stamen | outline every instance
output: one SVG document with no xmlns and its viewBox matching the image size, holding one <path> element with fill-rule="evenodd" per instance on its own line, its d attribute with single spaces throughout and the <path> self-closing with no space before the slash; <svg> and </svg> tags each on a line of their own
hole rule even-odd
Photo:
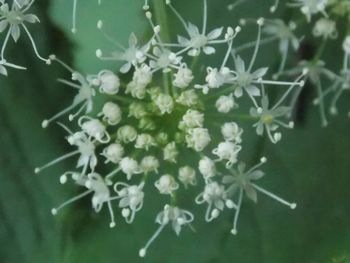
<svg viewBox="0 0 350 263">
<path fill-rule="evenodd" d="M 11 29 L 9 29 L 7 33 L 4 41 L 2 45 L 1 54 L 1 60 L 5 60 L 4 55 L 5 49 L 7 45 L 11 32 Z"/>
<path fill-rule="evenodd" d="M 64 79 L 59 78 L 59 79 L 56 80 L 61 83 L 74 88 L 78 89 L 82 88 L 80 86 L 72 82 L 68 81 Z"/>
<path fill-rule="evenodd" d="M 160 29 L 159 31 L 159 26 L 156 26 L 153 22 L 152 17 L 152 13 L 149 11 L 147 11 L 146 14 L 146 18 L 148 19 L 151 26 L 154 32 L 155 36 L 155 37 L 161 46 L 162 44 L 163 46 L 163 43 L 159 35 Z"/>
<path fill-rule="evenodd" d="M 267 128 L 267 125 L 265 125 L 267 133 L 269 138 L 272 143 L 276 144 L 277 142 L 274 137 L 275 136 L 272 136 L 271 132 L 268 126 Z"/>
<path fill-rule="evenodd" d="M 225 67 L 226 64 L 230 55 L 232 49 L 233 39 L 231 39 L 228 44 L 228 48 L 224 59 L 222 63 L 221 68 Z"/>
<path fill-rule="evenodd" d="M 35 174 L 37 174 L 41 172 L 43 170 L 64 160 L 69 158 L 80 153 L 79 152 L 77 149 L 76 151 L 74 151 L 70 153 L 64 155 L 56 159 L 41 167 L 37 168 L 35 168 Z"/>
<path fill-rule="evenodd" d="M 106 174 L 105 180 L 109 181 L 109 180 L 115 176 L 121 169 L 122 168 L 118 168 L 108 174 L 107 176 Z"/>
<path fill-rule="evenodd" d="M 55 115 L 53 116 L 49 119 L 44 120 L 42 123 L 42 128 L 47 128 L 50 123 L 60 117 L 64 115 L 68 112 L 75 108 L 75 107 L 80 104 L 78 103 L 71 105 L 65 109 L 61 111 Z"/>
<path fill-rule="evenodd" d="M 67 131 L 68 134 L 71 135 L 74 133 L 65 125 L 60 122 L 57 122 L 58 125 L 62 127 L 65 131 Z"/>
<path fill-rule="evenodd" d="M 24 13 L 30 9 L 33 4 L 35 0 L 31 0 L 26 6 L 23 10 L 22 8 L 22 13 Z"/>
<path fill-rule="evenodd" d="M 145 0 L 143 7 L 144 10 L 148 10 L 149 8 L 148 0 Z"/>
<path fill-rule="evenodd" d="M 237 0 L 236 2 L 228 5 L 227 7 L 229 11 L 233 11 L 236 7 L 243 3 L 245 0 Z"/>
<path fill-rule="evenodd" d="M 255 47 L 256 43 L 256 41 L 251 41 L 253 42 L 249 42 L 238 47 L 233 49 L 233 51 L 232 49 L 233 55 L 250 48 Z M 278 39 L 276 38 L 278 37 L 274 36 L 272 37 L 271 37 L 263 39 L 260 40 L 260 45 L 262 45 L 270 43 Z"/>
<path fill-rule="evenodd" d="M 344 57 L 343 70 L 345 71 L 349 70 L 349 54 L 345 54 Z"/>
<path fill-rule="evenodd" d="M 261 39 L 262 27 L 264 23 L 264 20 L 265 19 L 261 18 L 257 20 L 258 28 L 258 35 L 256 43 L 255 48 L 250 64 L 247 72 L 251 72 L 253 66 L 257 57 L 258 52 L 260 44 Z"/>
<path fill-rule="evenodd" d="M 285 205 L 291 207 L 289 208 L 294 209 L 298 206 L 297 205 L 296 203 L 291 203 L 285 200 L 270 192 L 262 188 L 255 184 L 252 184 L 252 185 L 255 189 L 268 196 Z"/>
<path fill-rule="evenodd" d="M 22 24 L 24 23 L 21 24 L 28 36 L 28 38 L 29 38 L 35 53 L 38 58 L 43 61 L 47 64 L 50 64 L 51 63 L 50 59 L 43 58 L 39 53 L 38 51 L 34 40 L 26 26 L 26 25 Z"/>
<path fill-rule="evenodd" d="M 4 58 L 1 62 L 0 60 L 0 65 L 2 65 L 16 69 L 24 70 L 28 70 L 26 69 L 28 68 L 14 64 L 7 62 Z"/>
<path fill-rule="evenodd" d="M 324 102 L 322 98 L 320 101 L 319 108 L 322 124 L 324 127 L 328 125 L 328 122 L 326 116 Z M 318 95 L 321 99 L 323 94 L 322 87 L 320 79 L 318 79 L 316 84 Z"/>
<path fill-rule="evenodd" d="M 159 235 L 162 231 L 166 225 L 167 224 L 161 224 L 160 226 L 154 234 L 142 249 L 139 250 L 139 256 L 141 257 L 145 257 L 145 256 L 147 252 L 147 250 L 149 247 L 153 242 Z"/>
<path fill-rule="evenodd" d="M 53 54 L 49 56 L 49 60 L 58 62 L 58 63 L 69 71 L 73 74 L 77 71 L 74 70 L 69 66 L 61 60 L 56 57 L 57 56 Z"/>
<path fill-rule="evenodd" d="M 211 201 L 208 205 L 205 216 L 205 220 L 208 222 L 212 221 L 214 218 L 212 218 L 211 211 L 212 205 Z"/>
<path fill-rule="evenodd" d="M 233 227 L 231 231 L 231 232 L 233 235 L 237 235 L 238 231 L 237 230 L 237 225 L 239 216 L 242 203 L 243 197 L 243 189 L 240 189 L 239 198 L 235 214 L 233 223 Z"/>
<path fill-rule="evenodd" d="M 298 86 L 302 88 L 305 84 L 305 81 L 300 80 L 306 76 L 303 74 L 299 76 L 295 82 L 290 83 L 291 86 L 290 87 L 284 94 L 277 103 L 276 103 L 272 109 L 273 110 L 280 106 L 290 93 L 296 86 Z M 282 83 L 284 82 L 280 82 Z M 285 83 L 287 83 L 286 81 Z M 280 84 L 282 85 L 284 84 Z"/>
<path fill-rule="evenodd" d="M 115 221 L 113 209 L 111 203 L 110 199 L 107 203 L 111 219 L 110 226 L 110 228 L 114 228 L 116 224 Z"/>
<path fill-rule="evenodd" d="M 116 40 L 108 33 L 104 30 L 103 24 L 101 20 L 98 23 L 98 28 L 107 40 L 117 47 L 124 51 L 127 49 L 120 43 Z M 101 53 L 102 55 L 102 50 Z"/>
<path fill-rule="evenodd" d="M 336 105 L 340 97 L 344 91 L 345 90 L 340 87 L 332 99 L 330 109 L 330 113 L 334 115 L 338 114 L 337 113 L 337 109 Z"/>
<path fill-rule="evenodd" d="M 55 215 L 63 208 L 68 205 L 86 196 L 91 193 L 93 192 L 90 190 L 88 190 L 77 196 L 72 198 L 67 201 L 63 203 L 59 206 L 57 208 L 53 208 L 51 211 L 52 214 Z"/>
<path fill-rule="evenodd" d="M 76 21 L 77 5 L 77 1 L 79 0 L 73 0 L 73 10 L 72 25 L 72 30 L 71 28 L 72 33 L 76 33 L 77 29 L 76 28 Z"/>
<path fill-rule="evenodd" d="M 203 0 L 203 22 L 202 35 L 206 35 L 207 21 L 207 15 L 208 11 L 207 8 L 208 10 L 207 5 L 207 0 Z"/>
<path fill-rule="evenodd" d="M 288 53 L 289 47 L 289 41 L 286 42 L 286 47 L 284 52 L 282 54 L 282 58 L 281 63 L 279 67 L 279 69 L 277 73 L 278 74 L 280 74 L 284 69 L 286 65 Z"/>
<path fill-rule="evenodd" d="M 75 117 L 79 116 L 80 114 L 84 109 L 88 103 L 87 100 L 78 110 L 76 113 L 72 114 L 69 115 L 69 120 L 72 121 L 73 121 Z"/>
<path fill-rule="evenodd" d="M 279 4 L 279 0 L 275 0 L 275 1 L 274 5 L 270 7 L 270 12 L 273 13 L 277 10 Z"/>
<path fill-rule="evenodd" d="M 279 120 L 275 119 L 274 118 L 274 122 L 275 122 L 279 125 L 285 128 L 292 129 L 294 126 L 294 122 L 285 123 Z"/>
<path fill-rule="evenodd" d="M 248 174 L 257 169 L 261 166 L 267 162 L 267 158 L 266 157 L 262 157 L 260 160 L 260 162 L 251 168 L 245 173 Z"/>
<path fill-rule="evenodd" d="M 248 96 L 251 100 L 256 108 L 259 109 L 260 107 L 259 108 L 258 104 L 253 96 L 248 92 L 245 92 L 249 95 Z"/>
<path fill-rule="evenodd" d="M 166 0 L 166 4 L 169 6 L 172 11 L 177 17 L 179 20 L 183 25 L 186 31 L 189 32 L 187 24 L 184 19 L 180 14 L 174 7 L 173 5 L 172 5 L 170 0 Z"/>
</svg>

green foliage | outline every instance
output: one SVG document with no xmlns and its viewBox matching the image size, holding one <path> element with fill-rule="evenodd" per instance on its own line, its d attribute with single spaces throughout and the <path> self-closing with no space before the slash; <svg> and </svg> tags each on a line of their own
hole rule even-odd
<svg viewBox="0 0 350 263">
<path fill-rule="evenodd" d="M 298 202 L 298 209 L 291 211 L 261 195 L 257 206 L 248 200 L 244 201 L 239 228 L 238 237 L 230 235 L 231 222 L 234 215 L 225 212 L 223 216 L 208 225 L 203 218 L 197 218 L 193 232 L 188 228 L 177 238 L 170 229 L 166 230 L 156 242 L 145 259 L 138 258 L 138 251 L 155 230 L 154 218 L 163 203 L 155 197 L 153 202 L 147 202 L 133 225 L 126 225 L 119 214 L 116 228 L 111 230 L 102 212 L 99 216 L 90 211 L 90 200 L 82 201 L 66 210 L 64 214 L 54 218 L 50 213 L 51 207 L 70 197 L 74 192 L 59 184 L 58 177 L 64 168 L 62 164 L 39 176 L 34 175 L 33 168 L 65 151 L 64 132 L 54 126 L 45 131 L 40 128 L 41 121 L 71 99 L 71 94 L 63 87 L 55 83 L 55 78 L 67 74 L 55 67 L 47 67 L 28 54 L 28 46 L 21 41 L 18 47 L 11 50 L 13 56 L 24 65 L 33 65 L 29 72 L 10 72 L 9 79 L 1 79 L 0 88 L 0 261 L 6 263 L 22 263 L 159 262 L 223 263 L 227 262 L 250 263 L 348 263 L 350 250 L 349 206 L 350 194 L 348 189 L 350 165 L 349 159 L 350 145 L 349 135 L 350 121 L 343 116 L 333 119 L 329 128 L 321 129 L 316 110 L 300 106 L 302 117 L 297 123 L 296 129 L 285 134 L 282 143 L 277 146 L 265 146 L 264 141 L 253 140 L 246 155 L 251 158 L 262 153 L 270 160 L 265 170 L 267 175 L 262 182 L 264 187 Z M 43 37 L 40 45 L 43 52 L 53 51 L 59 56 L 69 61 L 67 54 L 73 52 L 75 64 L 79 70 L 92 73 L 103 65 L 94 57 L 95 48 L 110 46 L 100 33 L 96 33 L 95 24 L 100 15 L 110 18 L 104 22 L 117 40 L 126 42 L 131 31 L 142 35 L 148 27 L 141 11 L 142 1 L 132 0 L 105 0 L 103 5 L 98 8 L 94 0 L 79 5 L 79 17 L 78 32 L 75 36 L 70 33 L 70 12 L 72 3 L 68 0 L 54 0 L 49 14 L 60 30 L 52 25 L 46 14 L 48 8 L 47 4 L 41 4 L 38 11 L 43 21 L 34 33 L 37 38 Z M 238 13 L 226 12 L 224 7 L 229 1 L 211 1 L 210 24 L 231 24 Z M 175 1 L 186 17 L 190 17 L 193 22 L 200 21 L 199 0 L 187 1 Z M 269 6 L 250 1 L 249 16 L 258 16 L 268 11 Z M 204 214 L 204 207 L 199 207 L 185 196 L 179 196 L 179 203 L 187 208 L 191 208 L 197 214 Z M 265 63 L 276 64 L 277 56 L 264 54 L 269 58 Z M 170 17 L 171 30 L 178 24 Z M 247 132 L 243 139 L 248 140 L 253 137 Z M 146 199 L 152 200 L 151 190 Z M 75 43 L 72 48 L 69 42 Z"/>
</svg>

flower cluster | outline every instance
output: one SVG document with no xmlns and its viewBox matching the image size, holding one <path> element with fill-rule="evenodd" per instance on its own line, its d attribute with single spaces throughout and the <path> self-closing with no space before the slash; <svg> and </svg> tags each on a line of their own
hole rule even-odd
<svg viewBox="0 0 350 263">
<path fill-rule="evenodd" d="M 153 36 L 141 45 L 134 34 L 130 34 L 129 47 L 107 53 L 99 49 L 95 53 L 100 60 L 124 61 L 118 74 L 107 69 L 103 69 L 95 75 L 85 75 L 71 68 L 55 56 L 50 56 L 50 61 L 58 63 L 70 71 L 72 80 L 59 80 L 64 84 L 76 89 L 77 93 L 71 105 L 42 123 L 43 129 L 66 114 L 71 122 L 76 120 L 79 128 L 76 132 L 61 124 L 67 132 L 67 141 L 74 149 L 70 152 L 37 169 L 36 173 L 68 158 L 78 157 L 76 170 L 67 172 L 59 178 L 61 183 L 66 183 L 69 176 L 76 183 L 86 190 L 51 211 L 55 214 L 66 205 L 88 195 L 92 196 L 92 207 L 98 213 L 106 203 L 111 217 L 110 227 L 115 227 L 114 209 L 119 208 L 127 223 L 132 223 L 147 197 L 143 189 L 146 184 L 153 184 L 158 194 L 170 196 L 170 200 L 158 214 L 156 220 L 160 227 L 140 252 L 140 256 L 144 256 L 149 246 L 170 221 L 176 234 L 180 233 L 181 227 L 190 224 L 195 216 L 189 211 L 178 207 L 175 196 L 201 182 L 203 189 L 193 197 L 197 204 L 207 203 L 207 208 L 204 217 L 207 222 L 216 219 L 225 208 L 235 211 L 233 233 L 237 232 L 236 228 L 243 190 L 254 202 L 258 191 L 294 208 L 295 206 L 250 182 L 261 178 L 263 173 L 254 167 L 244 172 L 244 164 L 239 161 L 239 154 L 243 146 L 243 130 L 234 118 L 241 116 L 238 103 L 244 96 L 250 99 L 252 108 L 249 114 L 258 135 L 262 135 L 265 129 L 272 143 L 277 143 L 281 138 L 280 127 L 293 128 L 292 123 L 286 124 L 279 118 L 286 118 L 290 108 L 281 105 L 293 90 L 304 85 L 303 74 L 294 81 L 276 81 L 267 78 L 268 67 L 254 69 L 259 49 L 265 20 L 261 18 L 257 20 L 258 35 L 253 54 L 248 63 L 235 51 L 234 43 L 241 30 L 240 26 L 207 30 L 207 0 L 203 1 L 203 23 L 200 27 L 185 21 L 169 0 L 165 3 L 182 24 L 187 36 L 177 36 L 178 43 L 168 43 L 162 37 L 161 25 L 155 24 L 151 11 L 146 11 L 146 18 L 152 27 Z M 218 66 L 207 66 L 206 70 L 197 70 L 190 66 L 192 60 L 201 55 L 213 56 L 221 46 L 227 51 Z M 265 86 L 279 86 L 285 90 L 282 97 L 273 107 L 269 107 Z M 105 96 L 106 100 L 102 108 L 93 110 L 95 97 Z M 186 160 L 188 150 L 194 154 L 197 164 Z M 127 83 L 122 83 L 121 78 L 130 71 L 133 75 Z M 101 171 L 100 163 L 105 163 L 110 170 L 106 173 Z M 214 138 L 212 134 L 221 133 L 221 138 Z M 103 24 L 99 22 L 98 28 L 103 31 Z"/>
<path fill-rule="evenodd" d="M 42 127 L 47 128 L 56 121 L 67 132 L 66 141 L 73 150 L 34 170 L 35 174 L 70 158 L 76 158 L 76 166 L 58 177 L 61 184 L 73 183 L 83 189 L 81 193 L 51 210 L 54 215 L 68 205 L 89 195 L 94 212 L 100 212 L 106 206 L 110 216 L 110 227 L 116 227 L 116 210 L 127 223 L 132 223 L 151 196 L 145 189 L 149 184 L 155 193 L 169 198 L 154 218 L 159 227 L 138 253 L 143 258 L 152 243 L 169 224 L 178 236 L 184 226 L 191 226 L 195 219 L 189 204 L 178 203 L 176 197 L 186 191 L 193 194 L 192 203 L 206 206 L 203 218 L 208 222 L 215 220 L 223 213 L 232 213 L 233 222 L 231 233 L 237 235 L 238 220 L 244 196 L 257 203 L 259 193 L 271 198 L 292 209 L 296 209 L 296 204 L 287 201 L 255 183 L 266 174 L 259 169 L 268 159 L 262 156 L 259 163 L 247 170 L 240 153 L 246 148 L 242 121 L 248 120 L 258 136 L 266 136 L 271 143 L 278 143 L 282 138 L 283 128 L 291 129 L 295 126 L 292 117 L 293 110 L 306 81 L 310 81 L 316 88 L 317 94 L 314 104 L 319 105 L 322 122 L 326 126 L 325 98 L 333 93 L 330 109 L 331 114 L 337 113 L 337 102 L 344 92 L 350 90 L 350 36 L 345 36 L 343 42 L 344 61 L 339 74 L 333 73 L 321 59 L 326 43 L 341 36 L 336 20 L 331 17 L 337 2 L 324 0 L 291 0 L 288 5 L 300 10 L 305 24 L 310 25 L 312 36 L 323 41 L 314 58 L 308 61 L 301 61 L 298 66 L 290 67 L 289 54 L 298 50 L 303 39 L 302 35 L 298 35 L 298 22 L 278 19 L 240 19 L 240 25 L 208 29 L 208 0 L 203 0 L 203 20 L 200 26 L 189 22 L 177 11 L 171 0 L 163 0 L 170 15 L 178 20 L 183 29 L 174 43 L 163 34 L 167 29 L 161 22 L 155 20 L 148 1 L 144 1 L 145 18 L 150 25 L 151 33 L 146 41 L 139 40 L 134 33 L 130 34 L 127 48 L 117 43 L 117 50 L 96 50 L 96 59 L 123 62 L 117 73 L 105 67 L 95 74 L 84 74 L 72 68 L 54 55 L 44 58 L 40 56 L 26 24 L 40 21 L 35 15 L 27 14 L 35 0 L 14 0 L 10 5 L 4 0 L 0 0 L 0 31 L 6 34 L 1 50 L 0 73 L 7 75 L 7 67 L 25 69 L 6 61 L 4 53 L 10 39 L 18 41 L 22 28 L 28 37 L 38 58 L 49 64 L 58 64 L 71 73 L 71 79 L 58 79 L 61 83 L 77 91 L 72 103 L 56 114 L 42 122 Z M 257 59 L 263 45 L 277 41 L 281 59 L 278 68 L 274 71 L 270 65 L 258 66 Z M 257 37 L 251 42 L 239 44 L 241 31 L 257 29 Z M 216 57 L 216 62 L 198 67 L 195 62 L 200 57 Z M 72 31 L 76 32 L 77 0 L 73 0 L 73 22 Z M 271 99 L 270 88 L 279 88 L 278 98 Z M 275 13 L 280 3 L 276 0 L 270 10 Z M 100 20 L 97 29 L 103 33 L 104 25 Z M 244 1 L 238 1 L 228 8 L 232 10 Z M 243 50 L 251 50 L 249 58 L 243 55 Z M 326 90 L 322 85 L 324 80 L 331 84 Z M 69 122 L 62 122 L 66 118 Z"/>
</svg>

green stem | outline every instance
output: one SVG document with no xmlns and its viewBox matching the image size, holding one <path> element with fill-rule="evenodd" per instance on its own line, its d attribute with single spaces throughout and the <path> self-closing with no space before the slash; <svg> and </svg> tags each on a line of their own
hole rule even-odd
<svg viewBox="0 0 350 263">
<path fill-rule="evenodd" d="M 170 90 L 169 86 L 168 73 L 163 73 L 163 80 L 164 90 L 166 94 L 170 95 Z"/>
<path fill-rule="evenodd" d="M 316 62 L 317 64 L 317 62 L 321 57 L 325 49 L 327 43 L 326 39 L 323 39 L 323 40 L 319 48 L 318 49 L 316 54 L 313 60 L 314 65 Z"/>
</svg>

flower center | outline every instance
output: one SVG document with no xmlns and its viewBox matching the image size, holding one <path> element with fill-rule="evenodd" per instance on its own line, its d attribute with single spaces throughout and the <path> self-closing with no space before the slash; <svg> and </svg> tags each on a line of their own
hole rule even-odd
<svg viewBox="0 0 350 263">
<path fill-rule="evenodd" d="M 238 81 L 239 86 L 243 87 L 247 87 L 248 86 L 252 83 L 253 79 L 252 75 L 250 73 L 246 72 L 238 74 L 237 79 L 237 83 Z"/>
<path fill-rule="evenodd" d="M 261 119 L 263 123 L 268 125 L 272 124 L 274 119 L 273 115 L 269 114 L 264 114 L 266 115 L 263 115 Z"/>
<path fill-rule="evenodd" d="M 207 37 L 205 35 L 199 34 L 201 35 L 198 35 L 192 38 L 191 42 L 193 47 L 198 49 L 206 45 L 208 41 Z"/>
</svg>

